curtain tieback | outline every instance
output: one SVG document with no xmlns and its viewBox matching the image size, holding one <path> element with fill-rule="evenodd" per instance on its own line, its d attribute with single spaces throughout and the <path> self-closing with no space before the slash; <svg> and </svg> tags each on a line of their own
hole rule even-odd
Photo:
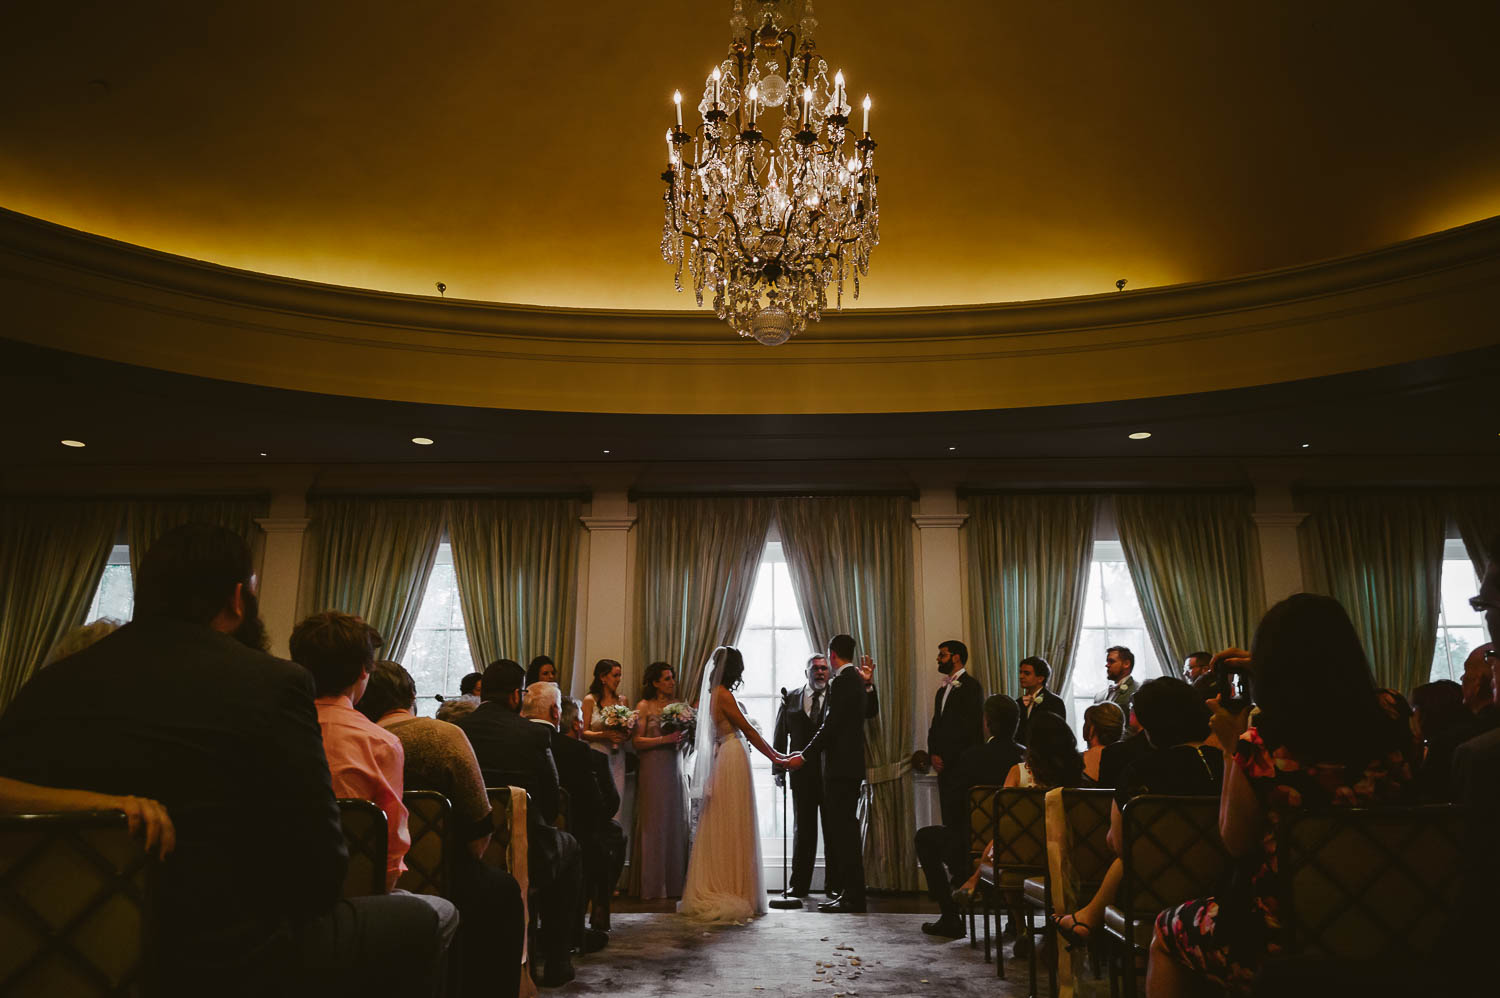
<svg viewBox="0 0 1500 998">
<path fill-rule="evenodd" d="M 872 786 L 877 784 L 897 781 L 911 771 L 911 759 L 907 757 L 893 763 L 876 767 L 867 767 L 866 774 L 866 782 Z"/>
</svg>

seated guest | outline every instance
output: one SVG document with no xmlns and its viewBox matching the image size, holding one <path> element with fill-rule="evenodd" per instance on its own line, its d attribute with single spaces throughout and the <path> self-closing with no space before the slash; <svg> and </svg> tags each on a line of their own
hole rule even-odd
<svg viewBox="0 0 1500 998">
<path fill-rule="evenodd" d="M 315 703 L 335 796 L 374 801 L 386 814 L 388 835 L 386 890 L 391 893 L 405 868 L 404 858 L 410 846 L 407 811 L 402 800 L 404 784 L 404 751 L 399 739 L 354 709 L 354 703 L 362 698 L 377 651 L 384 643 L 378 633 L 360 618 L 331 610 L 306 618 L 294 628 L 288 644 L 294 660 L 313 675 L 316 695 Z M 455 907 L 444 898 L 416 894 L 437 911 L 446 942 L 450 942 L 459 922 Z"/>
<path fill-rule="evenodd" d="M 7 810 L 51 809 L 59 793 L 78 806 L 121 807 L 166 856 L 156 873 L 154 911 L 162 960 L 151 993 L 174 995 L 433 995 L 439 981 L 443 949 L 435 910 L 412 896 L 340 898 L 348 857 L 315 711 L 313 681 L 304 669 L 246 646 L 233 638 L 248 618 L 245 597 L 253 585 L 251 552 L 241 536 L 225 528 L 191 523 L 166 532 L 146 553 L 136 577 L 134 620 L 90 647 L 38 672 L 18 693 L 0 720 L 0 799 Z"/>
<path fill-rule="evenodd" d="M 1413 691 L 1411 702 L 1413 710 L 1411 725 L 1421 753 L 1421 762 L 1416 775 L 1417 795 L 1422 801 L 1433 803 L 1452 802 L 1451 774 L 1454 751 L 1458 746 L 1481 732 L 1479 721 L 1464 707 L 1462 687 L 1451 680 L 1440 680 L 1419 686 Z"/>
<path fill-rule="evenodd" d="M 520 968 L 525 929 L 519 883 L 509 874 L 481 863 L 492 834 L 491 808 L 477 761 L 466 735 L 451 723 L 414 716 L 416 689 L 411 675 L 398 662 L 378 661 L 356 709 L 400 740 L 404 753 L 404 784 L 406 790 L 433 790 L 445 796 L 451 804 L 449 841 L 460 847 L 449 859 L 452 898 L 460 913 L 457 956 L 461 994 L 478 998 L 483 995 L 516 995 L 519 990 L 520 973 L 503 974 L 503 967 Z"/>
<path fill-rule="evenodd" d="M 1138 688 L 1131 706 L 1154 750 L 1127 766 L 1114 796 L 1108 841 L 1118 855 L 1124 842 L 1122 809 L 1131 798 L 1144 794 L 1198 796 L 1218 796 L 1222 785 L 1223 759 L 1219 750 L 1206 742 L 1210 735 L 1209 713 L 1198 690 L 1182 680 L 1168 677 L 1149 680 Z M 1114 859 L 1093 898 L 1079 911 L 1053 919 L 1060 933 L 1081 944 L 1102 924 L 1105 907 L 1113 902 L 1123 875 L 1123 862 Z"/>
<path fill-rule="evenodd" d="M 1422 758 L 1421 748 L 1412 727 L 1413 709 L 1406 697 L 1396 690 L 1388 688 L 1378 688 L 1376 694 L 1383 708 L 1404 735 L 1404 753 L 1413 774 L 1417 774 Z"/>
<path fill-rule="evenodd" d="M 483 675 L 479 672 L 472 672 L 463 677 L 460 683 L 460 696 L 471 697 L 479 698 L 481 694 Z"/>
<path fill-rule="evenodd" d="M 1497 646 L 1493 643 L 1486 643 L 1472 650 L 1465 660 L 1461 686 L 1465 706 L 1474 717 L 1481 731 L 1488 731 L 1500 726 L 1500 707 L 1497 703 L 1497 692 L 1490 662 L 1488 657 Z"/>
<path fill-rule="evenodd" d="M 605 801 L 590 758 L 599 756 L 584 745 L 565 736 L 558 730 L 562 719 L 562 696 L 556 683 L 549 681 L 539 681 L 528 686 L 523 697 L 521 714 L 524 718 L 547 728 L 561 787 L 569 793 L 569 811 L 566 816 L 568 833 L 578 842 L 587 887 L 593 885 L 587 874 L 596 869 L 603 850 Z M 585 896 L 581 895 L 577 921 L 581 951 L 587 953 L 602 948 L 607 942 L 607 934 L 597 928 L 584 931 L 582 921 Z M 614 806 L 611 813 L 618 808 L 618 798 L 609 779 L 610 791 Z"/>
<path fill-rule="evenodd" d="M 1123 735 L 1125 717 L 1121 707 L 1111 702 L 1094 704 L 1084 712 L 1083 727 L 1083 738 L 1086 748 L 1083 754 L 1085 776 L 1095 784 L 1099 784 L 1101 759 L 1105 748 L 1120 741 Z"/>
<path fill-rule="evenodd" d="M 1098 786 L 1112 788 L 1119 786 L 1126 768 L 1153 749 L 1149 740 L 1140 736 L 1142 728 L 1133 710 L 1127 714 L 1126 729 L 1120 740 L 1104 747 L 1100 754 Z"/>
<path fill-rule="evenodd" d="M 460 718 L 470 713 L 478 707 L 480 702 L 479 698 L 474 696 L 462 696 L 444 700 L 438 707 L 435 713 L 436 719 L 451 723 L 455 723 Z"/>
<path fill-rule="evenodd" d="M 964 810 L 961 824 L 927 826 L 917 831 L 916 851 L 927 882 L 930 897 L 938 904 L 941 914 L 937 921 L 923 924 L 923 933 L 955 939 L 966 934 L 952 891 L 961 885 L 971 870 L 969 845 L 968 790 L 975 786 L 999 786 L 1020 760 L 1025 749 L 1013 740 L 1020 712 L 1016 701 L 996 693 L 983 702 L 983 726 L 987 741 L 963 751 L 956 766 L 963 792 Z"/>
<path fill-rule="evenodd" d="M 1247 728 L 1248 709 L 1233 715 L 1213 700 L 1211 724 L 1220 744 L 1235 745 L 1234 755 L 1226 756 L 1219 829 L 1227 851 L 1253 872 L 1247 890 L 1240 895 L 1192 900 L 1162 912 L 1157 918 L 1147 971 L 1147 993 L 1160 998 L 1197 993 L 1204 979 L 1223 989 L 1246 993 L 1268 954 L 1283 946 L 1276 913 L 1278 895 L 1275 830 L 1279 821 L 1296 811 L 1401 802 L 1410 789 L 1411 777 L 1403 751 L 1405 736 L 1382 707 L 1361 642 L 1342 606 L 1330 597 L 1302 593 L 1276 604 L 1260 622 L 1250 653 L 1231 648 L 1218 657 L 1252 668 L 1259 715 L 1255 727 Z"/>
<path fill-rule="evenodd" d="M 1066 708 L 1062 698 L 1048 689 L 1046 685 L 1050 678 L 1051 668 L 1045 659 L 1039 656 L 1032 656 L 1022 660 L 1018 667 L 1018 680 L 1022 693 L 1018 700 L 1020 713 L 1015 741 L 1023 746 L 1029 744 L 1029 729 L 1032 718 L 1043 713 L 1050 713 L 1059 718 L 1066 719 Z"/>
<path fill-rule="evenodd" d="M 500 659 L 484 671 L 481 706 L 457 722 L 472 745 L 487 787 L 509 786 L 523 788 L 532 796 L 527 816 L 529 888 L 538 898 L 532 910 L 541 920 L 539 952 L 545 969 L 538 982 L 545 987 L 562 986 L 575 976 L 570 954 L 582 905 L 582 869 L 578 845 L 573 836 L 554 827 L 559 807 L 559 782 L 549 732 L 519 716 L 525 671 L 515 661 Z"/>
<path fill-rule="evenodd" d="M 547 682 L 556 684 L 558 680 L 555 664 L 549 656 L 539 655 L 532 660 L 526 671 L 526 684 L 528 688 L 536 682 Z"/>
<path fill-rule="evenodd" d="M 559 726 L 560 734 L 587 752 L 587 764 L 599 789 L 601 805 L 599 813 L 602 820 L 598 847 L 591 847 L 580 840 L 586 880 L 586 894 L 590 902 L 590 926 L 606 933 L 610 927 L 611 900 L 625 863 L 625 837 L 621 823 L 615 817 L 621 804 L 606 755 L 590 749 L 583 739 L 582 707 L 579 700 L 563 696 Z M 559 745 L 554 741 L 554 757 L 558 762 L 560 779 L 565 787 L 578 780 L 579 762 L 565 759 L 572 756 L 581 761 L 584 757 L 564 746 L 559 752 Z"/>
</svg>

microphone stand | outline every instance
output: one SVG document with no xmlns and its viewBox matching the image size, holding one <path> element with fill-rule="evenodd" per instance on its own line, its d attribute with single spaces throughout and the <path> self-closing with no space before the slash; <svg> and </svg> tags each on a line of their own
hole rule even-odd
<svg viewBox="0 0 1500 998">
<path fill-rule="evenodd" d="M 803 909 L 803 905 L 800 899 L 786 897 L 786 892 L 789 888 L 789 870 L 787 846 L 790 830 L 787 820 L 787 796 L 792 770 L 784 768 L 782 776 L 783 830 L 783 896 L 769 900 L 769 907 L 781 910 Z M 781 709 L 784 715 L 786 709 L 788 693 L 787 688 L 781 688 Z"/>
</svg>

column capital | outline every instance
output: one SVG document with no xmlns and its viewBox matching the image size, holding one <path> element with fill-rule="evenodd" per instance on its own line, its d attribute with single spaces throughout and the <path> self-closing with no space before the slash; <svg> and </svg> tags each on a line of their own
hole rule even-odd
<svg viewBox="0 0 1500 998">
<path fill-rule="evenodd" d="M 590 532 L 605 531 L 628 531 L 636 521 L 636 515 L 627 515 L 623 516 L 581 516 L 580 521 Z"/>
<path fill-rule="evenodd" d="M 1258 527 L 1271 528 L 1296 528 L 1305 520 L 1308 514 L 1304 512 L 1254 512 L 1250 515 Z"/>
<path fill-rule="evenodd" d="M 947 513 L 929 514 L 917 513 L 912 515 L 912 519 L 919 529 L 938 528 L 958 529 L 968 518 L 968 513 Z"/>
<path fill-rule="evenodd" d="M 300 534 L 304 533 L 311 520 L 306 517 L 268 517 L 255 517 L 255 521 L 266 534 L 279 533 Z"/>
</svg>

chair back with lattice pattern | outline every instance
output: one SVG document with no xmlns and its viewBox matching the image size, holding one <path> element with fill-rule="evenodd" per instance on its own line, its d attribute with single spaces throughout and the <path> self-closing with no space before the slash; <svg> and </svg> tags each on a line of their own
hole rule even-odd
<svg viewBox="0 0 1500 998">
<path fill-rule="evenodd" d="M 0 994 L 135 995 L 142 993 L 149 933 L 149 880 L 152 865 L 138 839 L 130 835 L 124 814 L 117 812 L 91 813 L 10 815 L 0 819 L 0 976 Z"/>
<path fill-rule="evenodd" d="M 1122 811 L 1124 876 L 1114 905 L 1132 915 L 1132 922 L 1153 916 L 1159 911 L 1194 897 L 1213 895 L 1222 887 L 1232 863 L 1219 835 L 1219 797 L 1144 795 L 1131 799 Z"/>
<path fill-rule="evenodd" d="M 1107 839 L 1112 816 L 1113 791 L 1106 789 L 1086 789 L 1064 788 L 1061 792 L 1070 848 L 1072 869 L 1080 888 L 1097 888 L 1116 856 Z"/>
<path fill-rule="evenodd" d="M 968 845 L 971 859 L 977 859 L 983 852 L 990 840 L 994 830 L 995 808 L 995 795 L 1002 788 L 997 785 L 977 785 L 969 788 L 969 838 Z"/>
<path fill-rule="evenodd" d="M 449 897 L 451 888 L 450 861 L 451 804 L 443 794 L 433 791 L 407 791 L 403 796 L 403 803 L 408 811 L 408 827 L 411 843 L 405 858 L 406 870 L 397 881 L 397 886 L 414 893 Z"/>
<path fill-rule="evenodd" d="M 1045 789 L 1038 787 L 999 789 L 994 796 L 995 812 L 991 835 L 994 843 L 993 861 L 997 879 L 1007 873 L 1022 877 L 1046 872 L 1047 862 L 1045 823 Z"/>
<path fill-rule="evenodd" d="M 387 819 L 383 810 L 372 801 L 352 798 L 339 798 L 338 804 L 349 855 L 349 862 L 343 889 L 344 898 L 385 893 L 387 862 Z"/>
<path fill-rule="evenodd" d="M 483 857 L 484 863 L 495 868 L 509 871 L 508 850 L 516 828 L 524 825 L 527 819 L 526 806 L 530 800 L 529 794 L 519 811 L 512 808 L 511 793 L 509 786 L 486 787 L 486 792 L 491 805 L 493 830 L 489 846 Z"/>
<path fill-rule="evenodd" d="M 1403 958 L 1428 957 L 1435 951 L 1457 900 L 1464 871 L 1461 864 L 1465 812 L 1452 804 L 1405 808 L 1335 809 L 1286 817 L 1276 829 L 1281 916 L 1289 955 L 1366 961 L 1398 952 Z"/>
</svg>

